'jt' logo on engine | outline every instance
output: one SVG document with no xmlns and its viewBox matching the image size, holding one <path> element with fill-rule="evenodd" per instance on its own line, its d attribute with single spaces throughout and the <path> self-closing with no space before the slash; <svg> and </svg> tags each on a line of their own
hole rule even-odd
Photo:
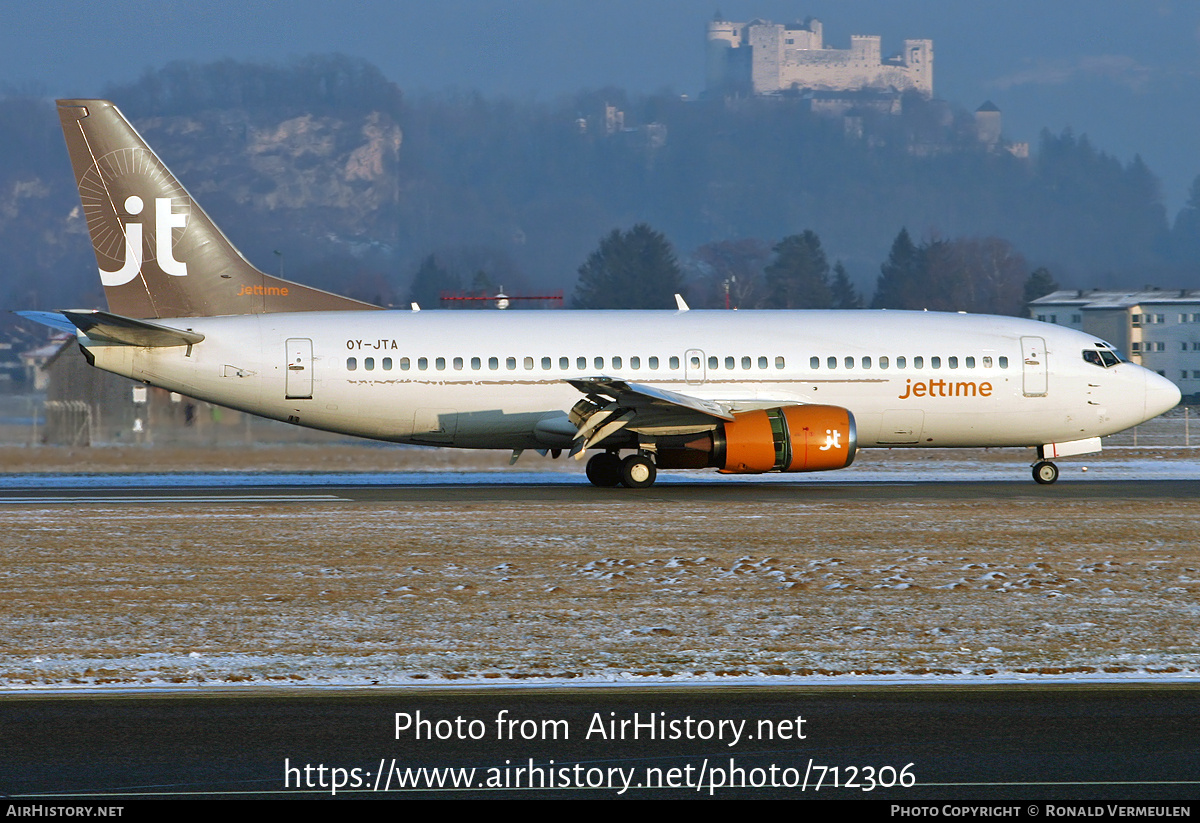
<svg viewBox="0 0 1200 823">
<path fill-rule="evenodd" d="M 840 431 L 835 429 L 826 429 L 826 444 L 818 449 L 821 451 L 826 451 L 832 449 L 841 449 L 840 438 Z"/>
<path fill-rule="evenodd" d="M 155 243 L 158 267 L 165 273 L 174 276 L 187 276 L 186 264 L 175 259 L 173 255 L 172 230 L 186 226 L 187 215 L 183 213 L 174 213 L 172 209 L 172 198 L 159 197 L 155 199 Z M 143 260 L 143 225 L 139 222 L 131 220 L 124 225 L 125 245 L 125 258 L 122 267 L 116 271 L 100 270 L 103 286 L 119 286 L 131 281 L 140 273 Z M 141 196 L 133 195 L 126 199 L 124 204 L 126 213 L 135 217 L 141 214 L 144 206 Z"/>
</svg>

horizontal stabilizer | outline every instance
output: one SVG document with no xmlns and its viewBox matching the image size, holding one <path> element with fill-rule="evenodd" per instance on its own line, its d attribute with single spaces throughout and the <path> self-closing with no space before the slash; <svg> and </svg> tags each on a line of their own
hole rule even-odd
<svg viewBox="0 0 1200 823">
<path fill-rule="evenodd" d="M 23 311 L 16 314 L 48 326 L 73 333 L 78 329 L 92 340 L 143 347 L 171 347 L 191 345 L 205 340 L 203 334 L 188 330 L 181 330 L 141 320 L 97 310 L 65 310 L 60 312 L 45 312 Z"/>
</svg>

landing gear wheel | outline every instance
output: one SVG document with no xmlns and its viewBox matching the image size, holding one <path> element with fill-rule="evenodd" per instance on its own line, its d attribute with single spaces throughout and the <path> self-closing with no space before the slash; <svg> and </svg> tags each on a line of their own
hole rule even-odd
<svg viewBox="0 0 1200 823">
<path fill-rule="evenodd" d="M 1058 479 L 1059 471 L 1055 464 L 1047 461 L 1040 461 L 1033 466 L 1032 471 L 1033 478 L 1037 483 L 1045 485 L 1052 484 Z"/>
<path fill-rule="evenodd" d="M 610 452 L 601 452 L 590 458 L 586 465 L 586 475 L 592 484 L 601 487 L 614 487 L 620 484 L 622 477 L 622 464 L 618 454 Z"/>
<path fill-rule="evenodd" d="M 621 465 L 621 484 L 629 488 L 645 488 L 654 484 L 657 472 L 655 465 L 651 459 L 643 455 L 636 454 L 625 458 Z"/>
</svg>

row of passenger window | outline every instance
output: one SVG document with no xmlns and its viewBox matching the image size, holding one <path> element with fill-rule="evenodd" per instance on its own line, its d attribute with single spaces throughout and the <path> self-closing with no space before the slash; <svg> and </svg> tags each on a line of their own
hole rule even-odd
<svg viewBox="0 0 1200 823">
<path fill-rule="evenodd" d="M 839 368 L 839 362 L 845 369 L 854 369 L 856 365 L 856 358 L 848 355 L 840 360 L 834 356 L 830 356 L 825 359 L 825 368 L 832 370 Z M 871 356 L 864 356 L 858 359 L 858 366 L 866 371 L 872 369 L 874 361 Z M 887 356 L 879 356 L 877 362 L 878 368 L 885 371 L 891 367 L 893 361 Z M 930 356 L 928 366 L 932 369 L 941 369 L 943 365 L 943 358 L 939 356 Z M 895 368 L 900 370 L 908 368 L 908 359 L 904 356 L 895 356 L 894 361 Z M 913 356 L 912 361 L 912 369 L 925 369 L 925 356 Z M 948 369 L 958 369 L 960 365 L 960 357 L 950 356 L 945 359 Z M 968 369 L 976 369 L 976 357 L 967 356 L 963 358 L 963 366 Z M 810 360 L 810 368 L 814 370 L 820 369 L 822 365 L 820 356 L 812 356 Z M 999 356 L 995 362 L 1002 369 L 1009 368 L 1009 359 L 1005 356 Z M 981 358 L 983 368 L 994 368 L 994 362 L 990 355 Z"/>
<path fill-rule="evenodd" d="M 561 356 L 557 361 L 557 368 L 564 371 L 573 370 L 584 371 L 589 369 L 604 370 L 606 362 L 604 357 L 593 357 L 591 368 L 587 357 L 576 357 L 573 366 L 571 358 Z M 446 370 L 449 362 L 451 369 L 460 371 L 468 368 L 468 359 L 461 357 L 450 358 L 439 357 L 432 359 L 433 369 L 440 371 Z M 504 370 L 518 370 L 518 363 L 525 370 L 534 370 L 538 362 L 532 357 L 508 357 L 503 360 Z M 644 358 L 633 356 L 628 358 L 628 369 L 639 370 L 645 365 L 651 371 L 660 369 L 660 359 L 656 356 Z M 764 370 L 769 368 L 771 361 L 766 355 L 755 358 L 745 356 L 740 358 L 741 369 L 748 370 L 756 367 Z M 610 361 L 612 370 L 620 370 L 625 368 L 626 359 L 620 356 L 613 356 Z M 422 371 L 429 370 L 431 363 L 430 358 L 415 358 L 416 369 Z M 554 357 L 541 357 L 540 363 L 541 370 L 548 371 L 554 369 Z M 362 369 L 370 371 L 377 367 L 377 360 L 371 356 L 362 359 Z M 487 361 L 487 370 L 501 370 L 501 358 L 491 356 Z M 483 359 L 479 357 L 469 358 L 469 368 L 476 371 L 484 369 Z M 386 357 L 378 361 L 379 368 L 386 371 L 392 370 L 395 364 L 392 358 Z M 405 357 L 398 360 L 398 368 L 402 371 L 412 370 L 413 360 Z M 681 366 L 681 359 L 677 356 L 672 356 L 667 359 L 669 370 L 678 370 Z M 347 369 L 352 372 L 359 368 L 358 357 L 349 357 L 346 362 Z M 689 368 L 701 368 L 701 358 L 697 355 L 690 355 Z M 727 356 L 724 360 L 726 369 L 735 369 L 738 359 Z M 708 368 L 719 369 L 720 359 L 714 356 L 708 358 Z M 774 358 L 775 369 L 784 369 L 786 364 L 785 358 L 779 356 Z"/>
<path fill-rule="evenodd" d="M 768 369 L 772 361 L 766 356 L 737 358 L 729 356 L 722 359 L 712 355 L 706 359 L 708 370 L 737 370 Z M 838 358 L 830 355 L 825 360 L 825 369 L 836 370 L 839 366 L 849 369 L 859 368 L 870 370 L 875 362 L 880 370 L 887 370 L 893 365 L 889 356 L 881 356 L 874 362 L 871 356 Z M 432 359 L 434 370 L 445 371 L 450 363 L 452 370 L 460 371 L 467 368 L 468 360 L 462 357 L 448 358 L 438 357 Z M 369 371 L 375 370 L 377 365 L 376 357 L 367 357 L 362 359 L 362 369 Z M 394 360 L 385 356 L 377 364 L 384 372 L 394 370 Z M 628 369 L 641 370 L 643 363 L 641 356 L 628 357 Z M 518 370 L 518 357 L 506 357 L 503 369 L 511 371 Z M 587 357 L 577 357 L 574 362 L 574 370 L 584 371 L 589 369 Z M 535 357 L 524 357 L 519 361 L 524 370 L 534 370 L 536 365 Z M 554 358 L 543 356 L 540 360 L 541 370 L 548 371 L 554 369 Z M 415 358 L 416 369 L 422 371 L 430 369 L 430 358 Z M 479 357 L 469 358 L 469 370 L 483 370 L 483 359 Z M 661 367 L 659 357 L 647 357 L 645 363 L 649 370 L 657 370 Z M 398 359 L 399 371 L 412 370 L 413 361 L 408 357 Z M 499 357 L 489 357 L 486 369 L 494 371 L 502 369 Z M 898 355 L 894 360 L 895 369 L 902 370 L 908 368 L 908 358 Z M 573 369 L 571 358 L 559 357 L 558 369 L 565 371 Z M 611 360 L 611 368 L 616 370 L 624 369 L 625 359 L 615 355 Z M 960 361 L 956 355 L 945 358 L 948 369 L 959 369 Z M 941 357 L 933 356 L 929 358 L 930 369 L 941 369 L 944 362 Z M 671 355 L 668 359 L 668 369 L 675 370 L 680 369 L 680 357 Z M 605 370 L 605 357 L 596 357 L 591 360 L 593 369 Z M 925 357 L 914 356 L 911 363 L 914 369 L 925 369 Z M 346 362 L 347 369 L 352 372 L 359 368 L 358 357 L 349 357 Z M 701 360 L 699 355 L 689 355 L 689 368 L 700 369 Z M 812 356 L 809 365 L 815 371 L 823 367 L 820 356 Z M 971 369 L 976 368 L 976 357 L 968 356 L 963 359 L 964 368 Z M 782 370 L 786 365 L 785 358 L 777 355 L 773 360 L 774 368 Z M 1002 369 L 1009 368 L 1009 358 L 1000 355 L 995 362 Z M 992 356 L 982 356 L 982 368 L 994 368 Z"/>
</svg>

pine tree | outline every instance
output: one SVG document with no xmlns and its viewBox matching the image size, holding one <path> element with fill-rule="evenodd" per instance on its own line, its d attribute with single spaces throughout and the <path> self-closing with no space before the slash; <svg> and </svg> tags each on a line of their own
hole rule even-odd
<svg viewBox="0 0 1200 823">
<path fill-rule="evenodd" d="M 423 309 L 436 309 L 442 307 L 441 296 L 444 291 L 458 291 L 461 285 L 459 278 L 442 267 L 436 257 L 431 254 L 423 260 L 412 282 L 408 298 L 409 303 L 415 302 Z"/>
<path fill-rule="evenodd" d="M 1183 209 L 1177 214 L 1171 234 L 1171 249 L 1173 260 L 1194 268 L 1200 266 L 1200 175 L 1193 180 L 1189 192 L 1189 198 Z"/>
<path fill-rule="evenodd" d="M 861 309 L 863 305 L 862 299 L 851 281 L 842 262 L 838 261 L 834 267 L 834 277 L 831 285 L 832 307 L 836 309 Z"/>
<path fill-rule="evenodd" d="M 674 294 L 682 292 L 682 276 L 674 252 L 665 237 L 645 224 L 637 224 L 625 233 L 615 229 L 603 239 L 580 268 L 573 303 L 576 308 L 595 309 L 661 309 L 674 307 Z"/>
<path fill-rule="evenodd" d="M 1032 317 L 1032 309 L 1030 305 L 1032 301 L 1058 290 L 1060 285 L 1052 278 L 1050 271 L 1043 266 L 1033 271 L 1025 282 L 1023 292 L 1023 299 L 1025 306 L 1025 317 Z"/>
<path fill-rule="evenodd" d="M 925 260 L 921 250 L 913 242 L 906 228 L 902 228 L 893 243 L 888 259 L 881 267 L 872 308 L 912 309 L 920 307 L 925 270 Z"/>
<path fill-rule="evenodd" d="M 833 300 L 829 283 L 830 268 L 817 234 L 809 229 L 800 234 L 787 237 L 774 247 L 775 259 L 765 270 L 768 308 L 791 309 L 820 309 L 831 308 Z"/>
</svg>

